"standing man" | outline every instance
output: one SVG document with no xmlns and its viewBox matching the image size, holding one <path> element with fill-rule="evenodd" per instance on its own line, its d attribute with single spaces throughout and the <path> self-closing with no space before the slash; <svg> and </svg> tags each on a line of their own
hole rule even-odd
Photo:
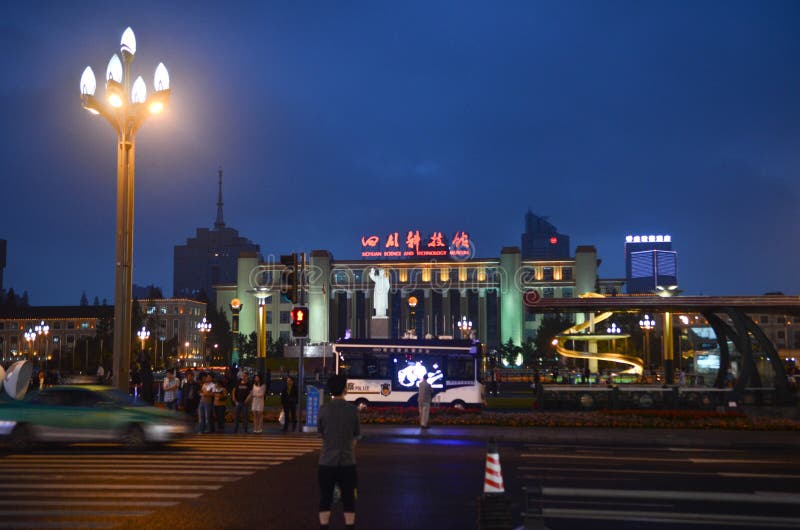
<svg viewBox="0 0 800 530">
<path fill-rule="evenodd" d="M 420 425 L 422 429 L 428 429 L 429 416 L 430 412 L 430 407 L 432 399 L 432 390 L 431 385 L 427 382 L 428 376 L 426 372 L 423 376 L 418 385 L 418 402 L 420 418 Z"/>
<path fill-rule="evenodd" d="M 240 419 L 243 415 L 244 433 L 247 433 L 247 429 L 249 412 L 247 406 L 247 401 L 251 390 L 247 373 L 241 370 L 239 381 L 233 391 L 232 399 L 235 407 L 234 411 L 235 417 L 235 422 L 234 433 L 238 433 Z"/>
<path fill-rule="evenodd" d="M 355 530 L 355 501 L 357 482 L 356 464 L 354 450 L 357 440 L 360 436 L 360 427 L 357 409 L 351 404 L 345 401 L 346 377 L 337 374 L 329 378 L 327 383 L 332 399 L 321 407 L 318 418 L 318 430 L 324 440 L 320 454 L 318 472 L 320 495 L 319 520 L 321 530 L 328 530 L 335 486 L 339 485 L 345 521 L 345 529 Z"/>
<path fill-rule="evenodd" d="M 167 371 L 166 377 L 162 384 L 164 393 L 164 398 L 163 400 L 167 408 L 171 410 L 177 410 L 177 391 L 179 386 L 179 382 L 173 371 Z"/>
<path fill-rule="evenodd" d="M 197 412 L 200 399 L 200 389 L 198 384 L 195 380 L 194 371 L 188 370 L 182 388 L 183 409 L 192 422 L 197 421 Z"/>
<path fill-rule="evenodd" d="M 104 368 L 101 363 L 98 367 L 96 374 L 98 384 L 103 386 L 104 382 L 105 372 Z"/>
</svg>

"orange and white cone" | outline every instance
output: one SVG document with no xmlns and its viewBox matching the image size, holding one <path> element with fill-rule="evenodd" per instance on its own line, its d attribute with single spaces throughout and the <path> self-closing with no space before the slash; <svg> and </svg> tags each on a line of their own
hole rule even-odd
<svg viewBox="0 0 800 530">
<path fill-rule="evenodd" d="M 496 444 L 494 440 L 490 440 L 487 450 L 484 485 L 484 493 L 504 493 L 504 488 L 501 468 L 499 455 Z"/>
</svg>

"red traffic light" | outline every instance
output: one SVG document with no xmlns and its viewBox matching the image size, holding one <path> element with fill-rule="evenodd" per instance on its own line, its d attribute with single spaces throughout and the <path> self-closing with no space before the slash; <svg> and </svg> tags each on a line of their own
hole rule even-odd
<svg viewBox="0 0 800 530">
<path fill-rule="evenodd" d="M 305 307 L 296 307 L 292 309 L 291 314 L 292 320 L 291 327 L 294 337 L 299 338 L 303 338 L 308 336 L 308 309 Z"/>
</svg>

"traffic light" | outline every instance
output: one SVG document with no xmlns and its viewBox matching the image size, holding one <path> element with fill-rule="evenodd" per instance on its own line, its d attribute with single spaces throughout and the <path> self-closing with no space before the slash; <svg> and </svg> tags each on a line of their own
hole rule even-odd
<svg viewBox="0 0 800 530">
<path fill-rule="evenodd" d="M 297 258 L 297 254 L 294 253 L 289 255 L 281 255 L 280 260 L 281 264 L 286 267 L 281 284 L 282 291 L 283 291 L 292 304 L 297 303 L 298 299 L 297 294 L 298 287 L 297 282 L 298 275 Z"/>
<path fill-rule="evenodd" d="M 292 333 L 295 338 L 304 338 L 308 337 L 309 324 L 308 321 L 308 307 L 294 307 L 291 312 L 292 321 L 291 325 Z"/>
</svg>

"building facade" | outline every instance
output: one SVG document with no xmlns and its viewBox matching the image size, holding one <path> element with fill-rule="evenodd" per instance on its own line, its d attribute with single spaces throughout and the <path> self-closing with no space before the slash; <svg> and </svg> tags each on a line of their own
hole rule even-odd
<svg viewBox="0 0 800 530">
<path fill-rule="evenodd" d="M 109 337 L 113 331 L 114 306 L 43 306 L 0 309 L 0 362 L 6 365 L 18 360 L 27 359 L 39 362 L 47 360 L 52 368 L 58 367 L 62 371 L 80 371 L 96 369 L 99 359 L 98 353 L 102 348 L 104 364 L 110 364 L 112 345 L 110 339 L 106 344 L 93 343 L 102 332 L 98 327 L 105 328 Z M 156 364 L 162 367 L 171 356 L 175 355 L 189 364 L 200 364 L 204 339 L 196 328 L 206 313 L 206 303 L 185 299 L 146 299 L 139 302 L 144 324 L 151 333 L 147 348 L 157 355 Z M 164 351 L 165 343 L 177 344 L 176 352 Z M 47 333 L 36 333 L 37 326 L 49 328 Z M 26 332 L 30 338 L 33 334 L 32 340 L 26 340 Z"/>
<path fill-rule="evenodd" d="M 499 257 L 490 258 L 454 258 L 446 254 L 433 260 L 420 257 L 424 251 L 411 258 L 374 257 L 375 252 L 361 252 L 369 259 L 336 261 L 326 249 L 310 252 L 302 293 L 309 310 L 311 343 L 326 344 L 349 335 L 354 338 L 370 338 L 374 283 L 369 279 L 372 269 L 383 269 L 389 277 L 390 285 L 387 316 L 389 338 L 396 339 L 412 334 L 420 338 L 460 336 L 459 322 L 463 317 L 472 322 L 474 334 L 491 348 L 510 340 L 517 344 L 536 335 L 543 316 L 525 312 L 525 297 L 531 303 L 540 298 L 572 298 L 588 292 L 619 292 L 624 284 L 623 280 L 599 280 L 597 272 L 598 261 L 595 247 L 579 245 L 574 258 L 555 260 L 524 260 L 518 247 L 504 247 Z M 262 263 L 256 254 L 240 255 L 236 284 L 217 287 L 217 304 L 225 309 L 230 320 L 230 302 L 235 298 L 242 302 L 239 320 L 240 331 L 246 336 L 257 329 L 257 291 L 265 302 L 268 338 L 289 341 L 292 305 L 284 293 L 287 288 L 287 269 L 279 263 Z"/>
<path fill-rule="evenodd" d="M 88 349 L 88 342 L 83 339 L 95 339 L 98 323 L 104 321 L 110 324 L 113 318 L 113 306 L 39 306 L 9 309 L 0 309 L 0 361 L 5 365 L 24 359 L 52 363 L 51 366 L 70 371 L 84 369 L 88 355 L 88 350 L 82 352 L 77 349 L 79 345 Z M 39 334 L 35 332 L 37 326 L 48 326 L 48 332 Z M 26 332 L 31 340 L 26 340 Z M 108 344 L 109 351 L 112 344 Z"/>
<path fill-rule="evenodd" d="M 216 219 L 213 229 L 197 228 L 195 237 L 187 239 L 186 245 L 176 245 L 174 249 L 173 272 L 173 297 L 196 299 L 205 291 L 210 303 L 215 303 L 214 285 L 236 283 L 237 261 L 241 252 L 259 254 L 260 246 L 241 236 L 236 229 L 226 227 L 223 217 L 222 186 L 222 169 L 218 171 L 219 179 L 219 190 Z"/>
<path fill-rule="evenodd" d="M 628 294 L 649 294 L 655 292 L 657 286 L 665 287 L 678 285 L 677 268 L 677 253 L 672 248 L 672 239 L 670 235 L 627 235 L 625 243 L 626 286 Z"/>
</svg>

